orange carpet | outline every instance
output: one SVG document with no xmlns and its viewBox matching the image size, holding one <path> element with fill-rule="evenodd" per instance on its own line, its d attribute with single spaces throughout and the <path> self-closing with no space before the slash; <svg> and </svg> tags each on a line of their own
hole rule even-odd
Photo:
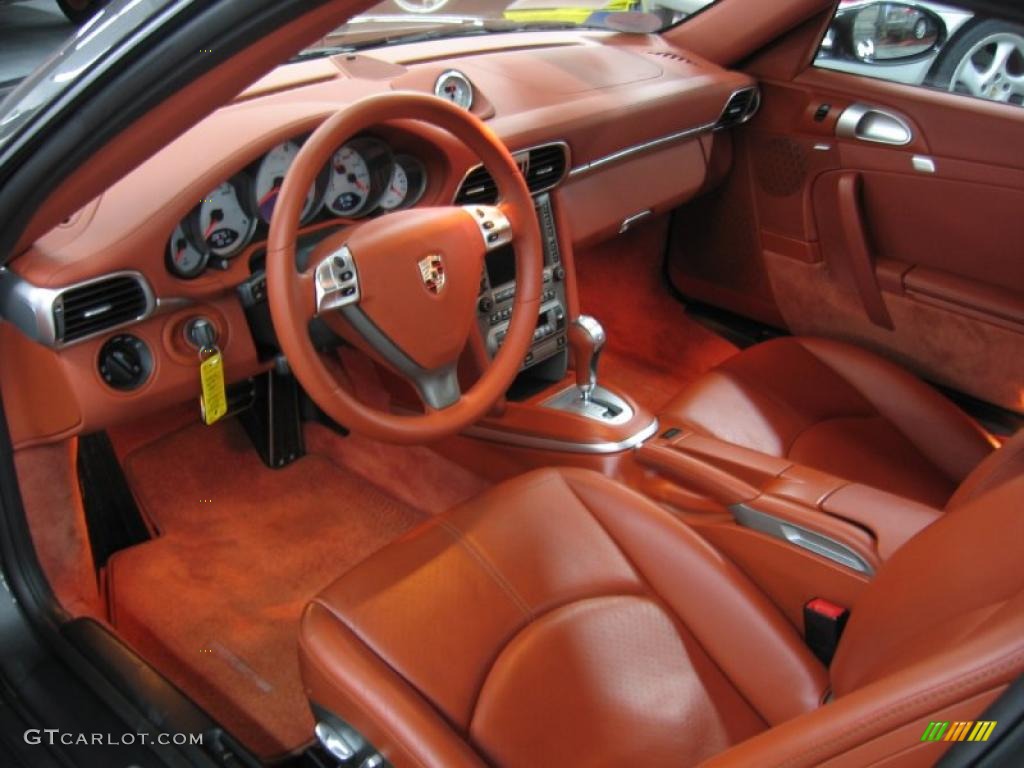
<svg viewBox="0 0 1024 768">
<path fill-rule="evenodd" d="M 156 539 L 118 553 L 108 562 L 108 596 L 112 624 L 129 644 L 261 758 L 268 759 L 296 750 L 310 740 L 313 724 L 299 680 L 296 633 L 300 612 L 307 601 L 337 576 L 414 525 L 425 515 L 322 454 L 312 453 L 282 470 L 270 470 L 262 464 L 239 426 L 231 421 L 209 428 L 196 424 L 142 447 L 125 458 L 125 471 L 144 513 L 160 535 Z M 331 440 L 321 433 L 316 440 L 321 446 Z"/>
<path fill-rule="evenodd" d="M 663 274 L 663 253 L 668 221 L 662 217 L 593 248 L 575 253 L 575 259 L 581 312 L 594 315 L 604 326 L 609 337 L 599 373 L 602 381 L 630 394 L 643 405 L 657 412 L 676 393 L 707 371 L 737 352 L 736 346 L 688 317 L 685 306 L 671 294 Z"/>
</svg>

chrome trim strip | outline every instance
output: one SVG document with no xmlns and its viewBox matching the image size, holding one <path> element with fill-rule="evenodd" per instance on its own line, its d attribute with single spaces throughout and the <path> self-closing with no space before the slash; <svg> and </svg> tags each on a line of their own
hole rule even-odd
<svg viewBox="0 0 1024 768">
<path fill-rule="evenodd" d="M 649 141 L 627 147 L 574 168 L 568 174 L 571 179 L 634 155 L 645 153 L 663 146 L 709 132 L 721 129 L 734 127 L 750 120 L 760 107 L 761 100 L 759 87 L 755 85 L 737 89 L 730 94 L 715 121 L 669 134 Z M 722 126 L 720 122 L 728 106 L 736 95 L 746 91 L 754 91 L 754 98 L 744 115 L 739 121 Z"/>
<path fill-rule="evenodd" d="M 463 432 L 463 436 L 512 446 L 569 453 L 594 454 L 612 454 L 626 451 L 637 447 L 657 433 L 659 426 L 658 420 L 654 419 L 651 423 L 639 431 L 619 442 L 581 443 L 528 435 L 487 427 L 471 426 Z"/>
<path fill-rule="evenodd" d="M 575 178 L 637 154 L 645 153 L 654 149 L 708 132 L 712 131 L 717 123 L 712 122 L 702 125 L 687 129 L 639 144 L 633 145 L 604 156 L 574 168 L 568 173 L 569 178 Z"/>
<path fill-rule="evenodd" d="M 51 288 L 36 286 L 7 268 L 0 268 L 0 316 L 10 322 L 31 339 L 52 348 L 60 349 L 80 343 L 113 330 L 137 323 L 149 317 L 157 308 L 158 302 L 152 289 L 143 274 L 135 270 L 120 270 L 57 288 Z M 143 292 L 146 303 L 143 312 L 134 318 L 99 330 L 66 343 L 57 339 L 56 324 L 54 318 L 54 306 L 63 293 L 116 277 L 130 277 L 136 280 Z"/>
<path fill-rule="evenodd" d="M 738 524 L 789 543 L 832 561 L 857 572 L 870 576 L 874 574 L 873 568 L 848 546 L 828 536 L 776 517 L 742 503 L 733 505 L 729 508 Z"/>
<path fill-rule="evenodd" d="M 571 150 L 567 142 L 562 140 L 547 142 L 518 150 L 509 150 L 514 159 L 524 154 L 548 147 L 557 146 L 562 148 L 564 159 L 563 171 L 560 177 L 549 185 L 532 192 L 531 195 L 535 197 L 549 191 L 560 184 L 570 175 L 571 155 Z M 453 199 L 453 205 L 458 198 L 466 181 L 470 174 L 483 167 L 483 163 L 479 163 L 470 167 L 463 176 L 456 189 Z"/>
</svg>

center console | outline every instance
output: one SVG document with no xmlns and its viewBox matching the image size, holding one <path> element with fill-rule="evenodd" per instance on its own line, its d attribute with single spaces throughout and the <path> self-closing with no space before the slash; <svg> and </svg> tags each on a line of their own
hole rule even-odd
<svg viewBox="0 0 1024 768">
<path fill-rule="evenodd" d="M 543 367 L 544 379 L 559 380 L 565 373 L 567 361 L 566 356 L 567 305 L 565 293 L 566 272 L 562 262 L 551 202 L 547 193 L 536 197 L 534 202 L 542 235 L 544 255 L 542 301 L 531 347 L 522 364 L 522 370 Z M 489 356 L 494 358 L 508 333 L 516 288 L 515 273 L 515 254 L 511 245 L 488 253 L 477 306 L 477 321 Z"/>
<path fill-rule="evenodd" d="M 543 245 L 542 295 L 532 343 L 521 365 L 521 369 L 499 409 L 466 431 L 466 435 L 512 446 L 568 453 L 621 454 L 653 435 L 658 423 L 651 414 L 626 396 L 598 384 L 598 359 L 606 338 L 598 320 L 584 315 L 571 317 L 566 284 L 576 276 L 571 273 L 572 253 L 562 254 L 551 197 L 545 193 L 533 197 Z M 487 255 L 477 303 L 477 323 L 486 353 L 491 359 L 497 354 L 508 334 L 516 291 L 515 253 L 511 246 L 494 250 Z M 568 370 L 571 360 L 576 375 Z"/>
</svg>

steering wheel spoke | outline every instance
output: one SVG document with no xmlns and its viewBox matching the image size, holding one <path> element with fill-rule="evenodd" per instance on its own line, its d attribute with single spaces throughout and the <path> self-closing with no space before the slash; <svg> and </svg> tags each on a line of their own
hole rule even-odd
<svg viewBox="0 0 1024 768">
<path fill-rule="evenodd" d="M 478 226 L 487 251 L 496 250 L 512 242 L 514 236 L 511 223 L 503 208 L 499 205 L 467 205 L 462 208 L 468 212 Z"/>
<path fill-rule="evenodd" d="M 353 257 L 347 246 L 342 246 L 327 255 L 314 266 L 313 277 L 314 315 L 319 316 L 327 312 L 338 310 L 358 303 L 361 295 L 357 268 Z"/>
<path fill-rule="evenodd" d="M 412 380 L 420 397 L 427 406 L 434 410 L 442 410 L 456 404 L 462 397 L 461 389 L 458 378 L 456 364 L 431 371 L 422 371 L 412 375 Z"/>
</svg>

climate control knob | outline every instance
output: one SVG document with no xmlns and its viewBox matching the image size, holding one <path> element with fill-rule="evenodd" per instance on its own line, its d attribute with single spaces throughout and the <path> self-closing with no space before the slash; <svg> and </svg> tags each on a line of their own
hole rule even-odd
<svg viewBox="0 0 1024 768">
<path fill-rule="evenodd" d="M 494 303 L 491 297 L 486 295 L 479 298 L 478 309 L 481 314 L 489 314 L 494 307 Z"/>
</svg>

